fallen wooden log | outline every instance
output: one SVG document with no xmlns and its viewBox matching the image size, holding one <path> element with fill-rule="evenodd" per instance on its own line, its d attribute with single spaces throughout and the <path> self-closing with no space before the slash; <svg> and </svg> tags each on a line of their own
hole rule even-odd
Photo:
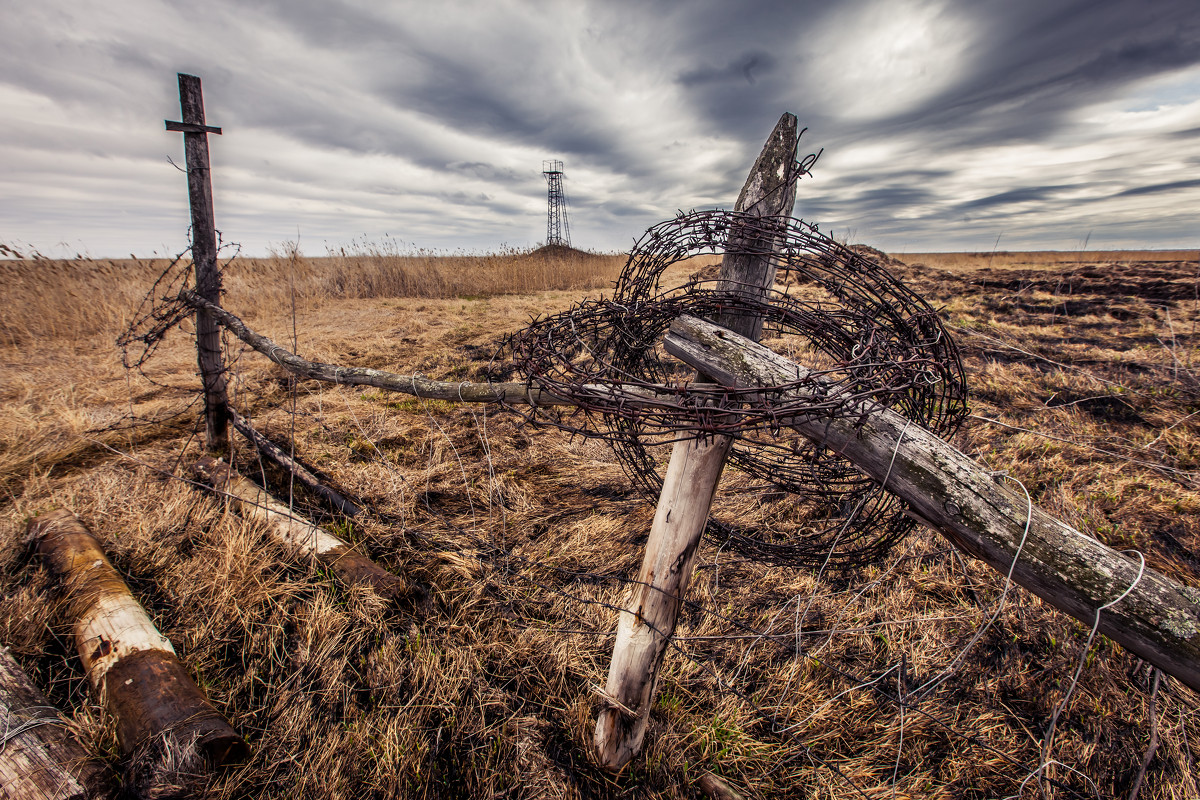
<svg viewBox="0 0 1200 800">
<path fill-rule="evenodd" d="M 106 769 L 101 763 L 91 758 L 66 728 L 58 712 L 4 647 L 0 652 L 0 728 L 5 732 L 0 754 L 0 797 L 4 800 L 88 800 L 108 796 Z"/>
<path fill-rule="evenodd" d="M 187 305 L 206 312 L 242 341 L 275 363 L 294 374 L 319 381 L 343 385 L 366 386 L 422 398 L 454 402 L 479 403 L 504 403 L 509 405 L 560 406 L 576 405 L 576 400 L 558 396 L 547 390 L 515 382 L 455 382 L 435 381 L 418 374 L 405 375 L 369 368 L 343 366 L 304 359 L 248 327 L 239 317 L 188 290 L 183 290 L 178 297 Z M 665 386 L 649 387 L 622 385 L 585 384 L 581 389 L 609 402 L 619 402 L 630 407 L 659 408 L 675 408 L 680 395 L 678 388 Z"/>
<path fill-rule="evenodd" d="M 85 525 L 67 510 L 57 510 L 31 520 L 28 531 L 45 563 L 64 585 L 77 650 L 95 695 L 116 721 L 117 737 L 125 754 L 134 754 L 173 743 L 196 748 L 214 767 L 246 758 L 249 746 L 207 700 L 176 655 L 171 642 L 158 631 Z"/>
<path fill-rule="evenodd" d="M 195 464 L 195 472 L 203 481 L 228 498 L 231 504 L 242 516 L 265 523 L 276 538 L 297 554 L 313 558 L 334 572 L 344 584 L 366 586 L 387 601 L 405 600 L 416 601 L 423 599 L 423 591 L 408 581 L 386 570 L 345 542 L 311 522 L 230 467 L 225 461 L 204 456 Z"/>
<path fill-rule="evenodd" d="M 346 498 L 338 492 L 326 486 L 312 473 L 271 442 L 233 409 L 229 408 L 228 413 L 229 419 L 234 428 L 251 442 L 264 455 L 289 472 L 308 489 L 324 499 L 345 516 L 352 518 L 362 513 L 361 507 Z"/>
<path fill-rule="evenodd" d="M 1133 653 L 1200 692 L 1200 590 L 1185 586 L 1050 516 L 958 449 L 889 409 L 860 402 L 835 415 L 817 413 L 780 420 L 814 442 L 840 454 L 908 503 L 914 516 L 962 550 L 981 559 L 1049 603 L 1090 626 L 1098 622 L 1098 630 Z M 676 319 L 664 341 L 667 352 L 732 388 L 768 387 L 811 379 L 810 370 L 736 334 L 706 321 L 686 316 Z M 807 397 L 799 390 L 779 398 L 784 406 Z"/>
<path fill-rule="evenodd" d="M 641 569 L 625 612 L 621 614 L 604 696 L 610 700 L 599 712 L 593 741 L 600 765 L 613 770 L 623 767 L 641 748 L 666 647 L 676 627 L 680 606 L 695 564 L 709 512 L 733 439 L 729 436 L 696 436 L 674 444 L 647 543 Z M 783 114 L 750 171 L 735 208 L 752 218 L 789 217 L 793 209 L 797 120 L 792 114 Z M 735 227 L 730 233 L 719 274 L 719 291 L 761 299 L 773 285 L 776 268 L 770 254 L 774 248 L 774 235 Z M 723 315 L 720 321 L 755 339 L 763 324 L 758 315 Z"/>
</svg>

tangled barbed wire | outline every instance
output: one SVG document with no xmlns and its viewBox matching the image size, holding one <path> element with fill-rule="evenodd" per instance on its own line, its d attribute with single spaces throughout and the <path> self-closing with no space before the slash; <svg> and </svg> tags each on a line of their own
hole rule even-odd
<svg viewBox="0 0 1200 800">
<path fill-rule="evenodd" d="M 126 328 L 115 341 L 122 354 L 122 363 L 125 369 L 139 371 L 144 375 L 143 368 L 152 358 L 170 330 L 177 326 L 185 319 L 194 316 L 195 311 L 177 298 L 180 292 L 191 285 L 194 276 L 191 261 L 185 258 L 190 252 L 189 247 L 172 258 L 143 297 Z"/>
<path fill-rule="evenodd" d="M 651 228 L 636 244 L 610 298 L 584 302 L 567 311 L 538 320 L 506 339 L 488 374 L 491 381 L 519 378 L 542 397 L 556 397 L 568 406 L 505 406 L 533 422 L 608 441 L 637 489 L 648 498 L 657 497 L 662 485 L 659 444 L 698 436 L 725 435 L 735 439 L 729 460 L 743 474 L 739 494 L 760 496 L 763 522 L 756 526 L 712 517 L 708 531 L 744 555 L 776 563 L 842 569 L 880 558 L 915 525 L 900 502 L 842 456 L 819 447 L 787 427 L 796 418 L 862 417 L 865 407 L 892 407 L 913 423 L 943 436 L 952 433 L 966 416 L 966 386 L 958 351 L 935 311 L 876 261 L 837 242 L 802 221 L 727 211 L 685 213 Z M 761 334 L 762 343 L 798 361 L 806 369 L 794 382 L 736 390 L 708 382 L 665 353 L 662 335 L 684 314 Z M 155 283 L 121 341 L 127 367 L 141 369 L 168 331 L 192 313 L 182 290 L 189 280 L 186 263 L 176 258 Z M 680 286 L 664 288 L 665 271 L 699 256 L 722 254 L 724 261 L 768 261 L 776 281 L 768 288 L 736 282 L 707 264 Z M 654 402 L 635 402 L 640 388 L 653 396 Z"/>
<path fill-rule="evenodd" d="M 901 503 L 842 456 L 819 447 L 787 427 L 788 418 L 861 415 L 863 404 L 893 408 L 914 423 L 941 435 L 953 434 L 967 414 L 966 383 L 958 351 L 934 309 L 875 261 L 839 243 L 802 221 L 716 210 L 683 214 L 651 228 L 636 244 L 611 298 L 584 302 L 567 311 L 537 320 L 508 339 L 489 376 L 494 380 L 519 375 L 530 385 L 569 401 L 573 407 L 509 408 L 534 422 L 609 441 L 633 483 L 648 498 L 657 497 L 662 485 L 658 445 L 694 436 L 728 435 L 735 438 L 730 459 L 771 502 L 787 502 L 791 533 L 782 538 L 770 528 L 711 522 L 710 531 L 744 554 L 777 563 L 842 568 L 879 558 L 913 526 Z M 684 314 L 711 319 L 759 318 L 763 343 L 812 370 L 787 384 L 740 390 L 710 384 L 664 352 L 662 338 L 673 321 Z M 719 279 L 713 266 L 695 272 L 683 286 L 663 287 L 666 269 L 705 254 L 769 259 L 776 283 L 765 291 Z M 610 386 L 661 391 L 663 386 L 678 386 L 678 403 L 649 405 L 630 403 Z"/>
<path fill-rule="evenodd" d="M 193 287 L 195 276 L 190 246 L 171 258 L 143 297 L 122 334 L 117 338 L 116 343 L 122 354 L 122 364 L 128 370 L 135 370 L 149 379 L 143 368 L 152 358 L 170 330 L 196 314 L 195 309 L 182 300 L 182 292 Z M 235 242 L 226 244 L 218 231 L 218 254 L 226 253 L 218 259 L 214 275 L 217 293 L 221 291 L 221 282 L 225 269 L 240 254 L 241 245 Z"/>
</svg>

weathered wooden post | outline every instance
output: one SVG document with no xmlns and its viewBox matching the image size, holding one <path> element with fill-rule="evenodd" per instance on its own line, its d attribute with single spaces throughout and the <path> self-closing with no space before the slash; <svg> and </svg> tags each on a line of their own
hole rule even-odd
<svg viewBox="0 0 1200 800">
<path fill-rule="evenodd" d="M 210 302 L 220 305 L 221 281 L 217 266 L 217 253 L 207 134 L 222 134 L 221 128 L 206 125 L 200 77 L 179 73 L 178 77 L 182 122 L 165 121 L 166 130 L 184 133 L 186 162 L 192 225 L 192 254 L 198 294 Z M 196 334 L 199 366 L 205 397 L 206 447 L 210 452 L 223 453 L 228 450 L 229 425 L 226 388 L 219 326 L 207 313 L 196 312 Z"/>
<path fill-rule="evenodd" d="M 182 745 L 192 745 L 215 766 L 242 759 L 248 754 L 248 745 L 208 701 L 177 656 L 170 641 L 160 633 L 86 527 L 70 511 L 60 510 L 41 515 L 30 522 L 28 532 L 43 560 L 65 586 L 77 651 L 94 693 L 116 720 L 117 738 L 127 755 L 172 741 Z"/>
<path fill-rule="evenodd" d="M 3 746 L 0 750 L 0 798 L 15 800 L 90 800 L 104 795 L 105 770 L 102 764 L 90 758 L 79 743 L 63 725 L 57 711 L 42 692 L 38 690 L 6 649 L 0 649 L 0 726 L 4 730 Z"/>
<path fill-rule="evenodd" d="M 812 413 L 779 420 L 823 447 L 843 455 L 865 473 L 910 505 L 910 514 L 963 551 L 978 558 L 1053 605 L 1109 637 L 1192 688 L 1200 692 L 1200 591 L 1183 585 L 1054 518 L 1003 484 L 990 472 L 945 441 L 891 409 L 866 401 L 848 401 L 841 414 Z M 779 399 L 784 406 L 812 398 L 825 403 L 835 390 L 822 388 L 809 369 L 735 333 L 694 317 L 680 316 L 663 341 L 667 353 L 712 376 L 723 386 L 743 388 L 772 387 L 811 379 L 812 386 L 787 392 Z"/>
<path fill-rule="evenodd" d="M 715 491 L 733 440 L 728 436 L 699 437 L 674 444 L 641 569 L 629 606 L 620 616 L 616 643 L 605 690 L 607 705 L 599 713 L 594 739 L 598 762 L 609 769 L 619 769 L 640 751 L 666 645 L 675 628 L 682 599 L 691 576 Z M 758 217 L 790 216 L 794 202 L 795 158 L 797 124 L 794 115 L 783 114 L 754 165 L 734 209 Z M 774 283 L 775 265 L 771 255 L 775 236 L 736 230 L 730 232 L 719 275 L 719 291 L 762 297 Z M 725 314 L 717 322 L 755 340 L 761 333 L 762 321 L 758 316 Z"/>
</svg>

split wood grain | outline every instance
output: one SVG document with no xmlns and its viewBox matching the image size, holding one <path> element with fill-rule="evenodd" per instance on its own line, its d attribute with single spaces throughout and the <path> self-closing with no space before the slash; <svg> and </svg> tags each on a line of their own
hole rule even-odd
<svg viewBox="0 0 1200 800">
<path fill-rule="evenodd" d="M 107 796 L 105 767 L 89 756 L 67 728 L 62 717 L 6 649 L 0 649 L 0 730 L 4 731 L 4 743 L 0 751 L 0 800 L 96 800 Z"/>
</svg>

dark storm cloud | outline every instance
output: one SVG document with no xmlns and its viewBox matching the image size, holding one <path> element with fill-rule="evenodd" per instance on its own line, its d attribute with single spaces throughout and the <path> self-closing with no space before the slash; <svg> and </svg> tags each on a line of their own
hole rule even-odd
<svg viewBox="0 0 1200 800">
<path fill-rule="evenodd" d="M 867 211 L 874 211 L 909 207 L 937 201 L 936 193 L 921 187 L 901 185 L 877 185 L 872 182 L 845 187 L 846 201 L 853 203 L 855 207 Z"/>
<path fill-rule="evenodd" d="M 1127 196 L 1133 196 L 1169 192 L 1175 192 L 1181 189 L 1200 187 L 1200 179 L 1192 179 L 1131 188 L 1118 193 L 1116 197 Z"/>
<path fill-rule="evenodd" d="M 1113 0 L 1064 4 L 1017 1 L 1000 4 L 968 6 L 984 36 L 974 54 L 974 64 L 951 89 L 906 112 L 896 121 L 906 127 L 929 130 L 936 141 L 955 141 L 961 146 L 981 146 L 992 142 L 1037 139 L 1060 127 L 1075 109 L 1105 97 L 1135 80 L 1200 63 L 1200 15 L 1193 4 L 1184 2 L 1140 4 Z"/>
<path fill-rule="evenodd" d="M 757 77 L 761 77 L 772 72 L 776 66 L 775 60 L 769 53 L 750 51 L 719 67 L 707 65 L 695 67 L 680 75 L 679 82 L 686 87 L 692 87 L 731 82 L 754 85 Z"/>
<path fill-rule="evenodd" d="M 1184 130 L 1174 131 L 1169 134 L 1167 134 L 1175 138 L 1194 140 L 1200 140 L 1200 127 L 1195 127 Z"/>
<path fill-rule="evenodd" d="M 963 212 L 990 207 L 1045 201 L 1072 187 L 1062 185 L 1044 186 L 1024 187 L 977 199 L 958 205 L 958 210 Z"/>
</svg>

